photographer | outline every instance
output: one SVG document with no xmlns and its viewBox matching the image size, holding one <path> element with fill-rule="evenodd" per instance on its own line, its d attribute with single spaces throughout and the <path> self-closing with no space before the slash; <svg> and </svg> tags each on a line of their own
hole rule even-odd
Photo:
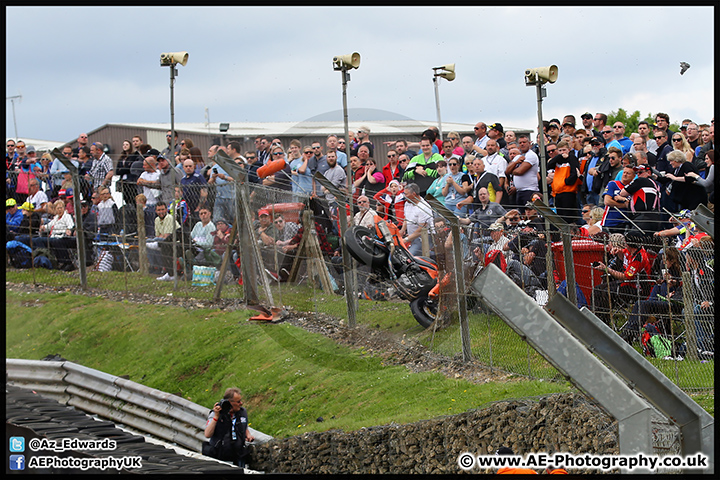
<svg viewBox="0 0 720 480">
<path fill-rule="evenodd" d="M 245 447 L 246 442 L 252 442 L 254 438 L 248 429 L 248 418 L 246 409 L 243 407 L 241 390 L 237 388 L 228 388 L 222 400 L 215 404 L 208 418 L 204 434 L 210 440 L 203 444 L 203 454 L 217 459 L 231 462 L 240 467 L 246 466 L 244 458 L 246 454 Z"/>
</svg>

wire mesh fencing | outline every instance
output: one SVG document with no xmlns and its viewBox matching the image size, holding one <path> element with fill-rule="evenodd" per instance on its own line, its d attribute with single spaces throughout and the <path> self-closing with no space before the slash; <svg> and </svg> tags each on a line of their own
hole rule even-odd
<svg viewBox="0 0 720 480">
<path fill-rule="evenodd" d="M 376 214 L 394 224 L 405 238 L 416 228 L 405 215 L 406 197 L 389 188 L 354 191 L 352 212 L 343 202 L 327 198 L 311 178 L 302 183 L 279 171 L 277 181 L 240 181 L 214 173 L 211 166 L 182 171 L 179 166 L 159 173 L 155 165 L 144 165 L 136 181 L 117 177 L 104 188 L 104 179 L 61 173 L 22 177 L 22 173 L 8 172 L 7 179 L 18 208 L 42 190 L 47 198 L 43 209 L 20 208 L 18 225 L 7 223 L 9 266 L 26 266 L 32 282 L 48 279 L 60 285 L 78 285 L 83 279 L 78 267 L 85 265 L 86 288 L 111 289 L 141 294 L 252 303 L 330 314 L 347 322 L 352 304 L 359 323 L 376 322 L 378 317 L 397 319 L 408 331 L 421 332 L 406 301 L 378 273 L 378 268 L 352 260 L 349 276 L 344 267 L 340 215 L 346 215 L 350 225 L 363 225 L 372 234 L 376 225 Z M 710 392 L 714 387 L 714 250 L 711 238 L 689 231 L 674 238 L 649 236 L 640 240 L 617 233 L 593 231 L 592 207 L 584 207 L 569 221 L 582 225 L 563 233 L 546 227 L 544 219 L 532 208 L 503 209 L 502 213 L 479 213 L 460 221 L 460 249 L 457 253 L 450 223 L 436 211 L 431 212 L 433 220 L 417 238 L 418 254 L 437 265 L 437 321 L 418 338 L 435 350 L 453 357 L 464 352 L 460 311 L 466 311 L 472 357 L 493 369 L 540 379 L 557 379 L 561 375 L 476 297 L 469 285 L 488 263 L 495 263 L 527 295 L 543 306 L 555 292 L 576 298 L 578 306 L 588 308 L 685 391 Z M 81 222 L 75 222 L 74 198 L 81 197 Z M 84 253 L 78 249 L 77 234 L 84 238 Z M 39 268 L 45 256 L 53 270 Z M 462 273 L 464 286 L 461 292 L 456 279 Z M 20 262 L 24 250 L 30 263 Z M 576 288 L 568 290 L 567 278 Z"/>
</svg>

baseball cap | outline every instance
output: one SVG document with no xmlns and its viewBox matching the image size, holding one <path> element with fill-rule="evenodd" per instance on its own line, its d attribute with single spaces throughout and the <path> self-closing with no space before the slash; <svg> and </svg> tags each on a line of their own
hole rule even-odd
<svg viewBox="0 0 720 480">
<path fill-rule="evenodd" d="M 503 127 L 501 123 L 494 123 L 488 128 L 490 129 L 494 129 L 502 133 L 504 132 Z"/>
<path fill-rule="evenodd" d="M 581 115 L 581 119 L 593 119 L 593 115 L 591 113 L 587 112 L 585 112 L 585 113 Z"/>
<path fill-rule="evenodd" d="M 6 208 L 9 207 L 16 206 L 17 204 L 16 200 L 14 198 L 10 198 L 6 200 Z"/>
<path fill-rule="evenodd" d="M 268 209 L 263 208 L 258 211 L 258 216 L 266 215 L 270 215 L 270 213 Z"/>
<path fill-rule="evenodd" d="M 26 152 L 29 153 L 36 152 L 36 150 L 34 146 L 30 145 L 28 147 L 27 145 Z"/>
<path fill-rule="evenodd" d="M 645 164 L 639 164 L 641 165 L 637 165 L 632 169 L 636 172 L 647 171 L 651 170 L 650 166 Z"/>
<path fill-rule="evenodd" d="M 31 212 L 34 211 L 34 205 L 30 202 L 25 202 L 18 208 L 29 211 Z"/>
<path fill-rule="evenodd" d="M 149 150 L 148 151 L 145 156 L 147 157 L 149 156 L 153 156 L 157 157 L 161 156 L 161 152 L 154 148 Z"/>
<path fill-rule="evenodd" d="M 602 145 L 602 143 L 598 138 L 593 136 L 590 140 L 590 144 L 593 145 Z"/>
<path fill-rule="evenodd" d="M 680 211 L 677 216 L 680 218 L 691 218 L 692 216 L 692 212 L 688 209 L 684 209 Z"/>
<path fill-rule="evenodd" d="M 500 223 L 496 222 L 492 224 L 491 224 L 488 229 L 491 231 L 503 231 L 504 229 L 503 225 Z"/>
</svg>

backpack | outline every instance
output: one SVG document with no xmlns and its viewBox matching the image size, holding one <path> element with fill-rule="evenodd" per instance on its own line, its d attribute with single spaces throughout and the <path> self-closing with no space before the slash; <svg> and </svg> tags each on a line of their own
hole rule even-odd
<svg viewBox="0 0 720 480">
<path fill-rule="evenodd" d="M 36 248 L 32 253 L 33 260 L 33 264 L 36 268 L 57 269 L 57 260 L 55 256 L 50 249 L 44 248 Z"/>
<path fill-rule="evenodd" d="M 6 250 L 9 257 L 10 263 L 14 268 L 22 269 L 31 267 L 31 255 L 32 251 L 30 247 L 21 242 L 14 240 L 6 242 Z"/>
<path fill-rule="evenodd" d="M 661 335 L 654 324 L 648 323 L 643 326 L 640 340 L 644 356 L 659 358 L 663 358 L 672 354 L 672 346 L 671 341 Z"/>
</svg>

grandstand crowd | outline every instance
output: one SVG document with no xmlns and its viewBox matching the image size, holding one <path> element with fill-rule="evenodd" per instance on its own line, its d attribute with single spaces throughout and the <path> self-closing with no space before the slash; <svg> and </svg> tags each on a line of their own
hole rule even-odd
<svg viewBox="0 0 720 480">
<path fill-rule="evenodd" d="M 476 123 L 473 137 L 450 132 L 441 140 L 436 127 L 424 131 L 417 142 L 386 142 L 387 158 L 375 159 L 376 147 L 366 126 L 350 133 L 350 146 L 342 136 L 329 135 L 325 143 L 257 137 L 254 149 L 244 151 L 236 140 L 202 152 L 191 140 L 167 137 L 167 145 L 152 147 L 139 136 L 124 141 L 120 155 L 109 156 L 101 143 L 88 144 L 87 134 L 78 135 L 77 146 L 65 145 L 61 153 L 77 168 L 79 191 L 75 191 L 71 173 L 60 160 L 16 138 L 6 142 L 6 245 L 11 266 L 27 266 L 37 256 L 49 258 L 51 267 L 69 270 L 77 268 L 75 237 L 80 230 L 91 247 L 89 264 L 100 270 L 110 246 L 133 241 L 142 218 L 151 272 L 160 282 L 192 274 L 192 265 L 217 266 L 228 247 L 233 251 L 232 275 L 241 282 L 236 242 L 230 245 L 230 232 L 236 220 L 235 178 L 213 160 L 220 149 L 247 173 L 256 238 L 262 250 L 267 273 L 274 281 L 285 282 L 304 231 L 299 210 L 311 208 L 321 249 L 335 273 L 341 271 L 338 215 L 347 215 L 350 222 L 373 226 L 375 214 L 396 224 L 413 254 L 441 255 L 436 242 L 424 245 L 422 231 L 441 236 L 445 224 L 427 201 L 430 195 L 444 204 L 465 225 L 463 240 L 465 260 L 472 264 L 495 262 L 529 293 L 547 289 L 548 281 L 561 282 L 545 268 L 546 235 L 559 242 L 558 230 L 547 231 L 544 219 L 529 203 L 547 196 L 549 205 L 572 229 L 574 237 L 604 244 L 603 259 L 590 266 L 604 276 L 586 302 L 609 325 L 615 304 L 626 303 L 629 314 L 624 330 L 629 338 L 640 333 L 649 314 L 659 318 L 674 304 L 679 309 L 683 271 L 691 273 L 700 351 L 710 356 L 714 329 L 713 284 L 714 251 L 712 238 L 693 223 L 693 212 L 702 204 L 714 212 L 714 119 L 704 124 L 685 119 L 673 131 L 669 116 L 659 112 L 653 121 L 641 121 L 631 133 L 621 121 L 609 122 L 605 113 L 583 113 L 578 123 L 574 114 L 543 122 L 543 153 L 538 138 L 504 129 L 502 123 Z M 314 178 L 316 171 L 353 199 L 352 211 Z M 72 198 L 80 196 L 82 219 L 76 219 Z M 269 176 L 257 173 L 269 163 L 277 166 Z M 112 268 L 125 268 L 117 254 Z M 173 247 L 180 262 L 173 263 Z"/>
</svg>

